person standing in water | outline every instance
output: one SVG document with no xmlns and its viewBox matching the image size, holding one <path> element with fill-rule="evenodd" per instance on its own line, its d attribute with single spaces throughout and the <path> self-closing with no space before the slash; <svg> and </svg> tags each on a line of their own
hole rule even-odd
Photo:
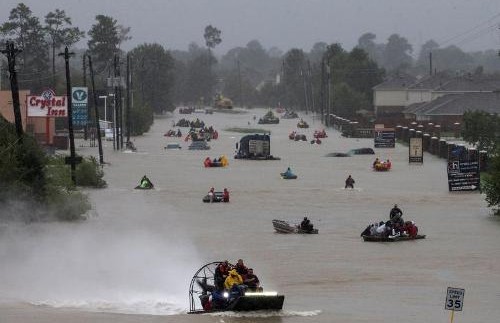
<svg viewBox="0 0 500 323">
<path fill-rule="evenodd" d="M 354 186 L 355 181 L 350 174 L 347 179 L 345 181 L 345 189 L 349 188 L 353 189 L 354 188 L 353 184 Z"/>
</svg>

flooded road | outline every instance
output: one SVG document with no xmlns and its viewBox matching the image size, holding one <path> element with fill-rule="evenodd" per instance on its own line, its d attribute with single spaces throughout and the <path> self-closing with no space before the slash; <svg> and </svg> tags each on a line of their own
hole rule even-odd
<svg viewBox="0 0 500 323">
<path fill-rule="evenodd" d="M 490 322 L 500 315 L 500 219 L 491 216 L 482 195 L 475 193 L 448 193 L 445 161 L 427 154 L 422 165 L 408 165 L 408 147 L 399 145 L 394 149 L 376 149 L 376 155 L 363 155 L 341 158 L 323 157 L 328 153 L 373 146 L 373 140 L 345 138 L 332 129 L 327 129 L 328 137 L 319 145 L 288 140 L 288 133 L 296 129 L 297 119 L 283 120 L 277 125 L 256 125 L 252 115 L 261 116 L 267 111 L 256 109 L 244 114 L 180 115 L 156 120 L 150 132 L 134 140 L 138 153 L 113 152 L 111 142 L 106 142 L 104 175 L 109 188 L 88 191 L 93 207 L 92 216 L 85 223 L 57 224 L 5 225 L 0 228 L 0 322 L 341 322 L 388 322 L 394 320 L 409 322 L 447 322 L 450 314 L 444 307 L 447 286 L 465 288 L 464 311 L 455 313 L 455 322 Z M 266 290 L 274 290 L 286 296 L 283 311 L 279 313 L 228 313 L 205 315 L 187 315 L 189 282 L 196 270 L 206 263 L 227 259 L 234 264 L 239 257 L 253 268 Z M 366 243 L 360 237 L 360 232 L 370 223 L 387 219 L 394 202 L 402 208 L 405 220 L 414 220 L 427 239 L 396 243 Z M 225 131 L 228 127 L 247 127 L 251 126 L 271 130 L 271 152 L 279 161 L 233 160 L 235 145 L 244 134 Z M 206 151 L 189 151 L 184 140 L 168 139 L 162 134 L 172 128 L 172 121 L 183 117 L 193 120 L 198 117 L 219 131 L 219 139 L 209 142 L 213 149 Z M 272 218 L 299 222 L 306 214 L 319 230 L 319 235 L 281 235 L 273 232 Z M 226 187 L 231 191 L 231 203 L 204 204 L 201 199 L 213 185 L 218 191 Z M 203 168 L 203 160 L 208 156 L 214 158 L 222 154 L 230 157 L 227 168 Z M 390 172 L 373 172 L 370 167 L 375 157 L 393 161 Z M 300 131 L 310 140 L 314 131 L 322 128 L 319 122 L 301 114 L 311 127 Z M 153 191 L 133 190 L 144 174 L 156 185 Z M 286 181 L 278 175 L 290 166 L 299 179 Z M 355 180 L 355 190 L 344 190 L 344 180 L 350 173 Z M 81 147 L 76 150 L 81 155 L 97 154 L 97 148 Z M 164 150 L 166 142 L 180 142 L 182 150 Z"/>
</svg>

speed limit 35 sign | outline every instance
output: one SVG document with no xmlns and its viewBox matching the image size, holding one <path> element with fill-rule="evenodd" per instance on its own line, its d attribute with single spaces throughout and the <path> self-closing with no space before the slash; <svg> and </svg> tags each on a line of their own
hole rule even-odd
<svg viewBox="0 0 500 323">
<path fill-rule="evenodd" d="M 445 305 L 445 309 L 447 310 L 458 311 L 462 311 L 464 298 L 465 290 L 466 289 L 455 288 L 451 287 L 447 287 L 447 295 Z"/>
</svg>

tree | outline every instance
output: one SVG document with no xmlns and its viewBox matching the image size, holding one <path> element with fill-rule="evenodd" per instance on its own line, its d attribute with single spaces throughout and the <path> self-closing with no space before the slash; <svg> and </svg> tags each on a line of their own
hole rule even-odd
<svg viewBox="0 0 500 323">
<path fill-rule="evenodd" d="M 55 59 L 55 51 L 64 45 L 69 47 L 79 41 L 83 37 L 85 37 L 85 33 L 77 27 L 69 27 L 72 25 L 71 18 L 67 17 L 65 11 L 57 9 L 53 12 L 49 12 L 45 17 L 45 29 L 51 40 L 52 56 L 53 87 L 55 88 L 56 84 Z"/>
<path fill-rule="evenodd" d="M 214 48 L 222 42 L 221 35 L 221 31 L 215 27 L 211 26 L 213 25 L 209 25 L 205 27 L 204 36 L 205 41 L 206 45 L 209 50 Z"/>
<path fill-rule="evenodd" d="M 378 44 L 375 42 L 376 36 L 375 34 L 368 32 L 360 36 L 358 40 L 358 43 L 357 47 L 363 49 L 373 61 L 377 62 L 379 65 L 383 63 L 383 55 L 385 48 L 385 44 Z"/>
<path fill-rule="evenodd" d="M 305 107 L 303 73 L 305 70 L 306 63 L 305 56 L 302 50 L 294 48 L 286 53 L 283 66 L 283 83 L 285 95 L 283 102 L 290 108 L 294 108 Z"/>
<path fill-rule="evenodd" d="M 491 159 L 491 163 L 489 168 L 488 173 L 485 177 L 482 184 L 482 190 L 486 195 L 486 202 L 488 203 L 488 207 L 500 207 L 500 151 L 496 151 L 498 152 Z M 496 209 L 495 214 L 500 216 L 500 209 Z"/>
<path fill-rule="evenodd" d="M 117 20 L 111 17 L 102 15 L 97 15 L 96 17 L 97 23 L 93 25 L 88 32 L 89 38 L 88 42 L 89 54 L 94 57 L 96 74 L 101 73 L 106 67 L 110 66 L 114 56 L 120 52 L 119 47 L 122 42 L 128 39 L 127 35 L 130 29 L 118 25 Z"/>
<path fill-rule="evenodd" d="M 166 111 L 173 111 L 175 107 L 172 102 L 173 75 L 174 61 L 171 55 L 160 44 L 144 44 L 136 47 L 130 53 L 132 60 L 132 64 L 134 72 L 133 75 L 134 92 L 141 105 L 145 105 L 149 107 L 156 113 L 162 113 Z"/>
<path fill-rule="evenodd" d="M 48 62 L 47 51 L 39 49 L 47 48 L 47 44 L 45 40 L 45 31 L 42 27 L 38 18 L 33 16 L 31 10 L 24 4 L 20 3 L 16 8 L 12 9 L 9 16 L 9 20 L 0 26 L 0 33 L 7 37 L 12 37 L 12 40 L 23 50 L 20 56 L 19 69 L 19 73 L 20 77 L 19 82 L 21 88 L 28 88 L 34 91 L 38 91 L 45 87 L 45 83 L 43 79 L 47 73 L 48 69 Z M 29 75 L 24 78 L 22 74 Z"/>
<path fill-rule="evenodd" d="M 483 111 L 466 111 L 463 116 L 463 120 L 464 126 L 462 135 L 465 141 L 469 143 L 477 146 L 478 150 L 486 150 L 490 155 L 499 148 L 500 136 L 500 117 L 494 113 L 493 115 Z"/>
<path fill-rule="evenodd" d="M 411 65 L 413 60 L 410 54 L 412 51 L 412 45 L 408 43 L 407 39 L 396 34 L 392 34 L 388 39 L 384 52 L 384 62 L 383 66 L 389 71 L 402 70 L 409 68 Z"/>
</svg>

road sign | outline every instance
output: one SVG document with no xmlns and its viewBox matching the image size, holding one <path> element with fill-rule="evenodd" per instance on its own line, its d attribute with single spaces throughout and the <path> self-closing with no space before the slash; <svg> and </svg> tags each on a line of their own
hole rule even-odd
<svg viewBox="0 0 500 323">
<path fill-rule="evenodd" d="M 88 115 L 88 87 L 72 87 L 72 115 L 73 125 L 78 126 L 83 126 L 87 125 Z"/>
<path fill-rule="evenodd" d="M 447 295 L 445 304 L 445 308 L 446 310 L 457 311 L 462 311 L 464 298 L 465 290 L 466 289 L 455 288 L 451 287 L 447 287 Z"/>
</svg>

